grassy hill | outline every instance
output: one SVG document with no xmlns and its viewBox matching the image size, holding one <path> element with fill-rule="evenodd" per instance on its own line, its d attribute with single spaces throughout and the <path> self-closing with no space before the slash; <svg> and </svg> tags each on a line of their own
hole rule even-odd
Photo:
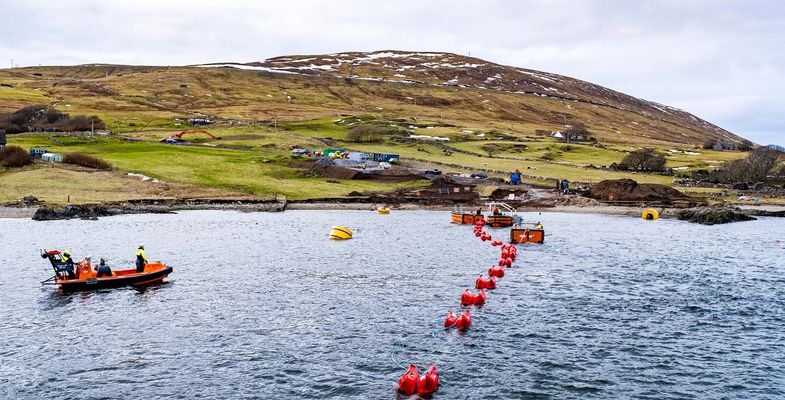
<svg viewBox="0 0 785 400">
<path fill-rule="evenodd" d="M 13 201 L 29 193 L 51 202 L 64 202 L 62 184 L 72 189 L 72 201 L 89 202 L 123 198 L 262 197 L 283 194 L 293 199 L 341 197 L 353 192 L 382 191 L 423 186 L 423 182 L 398 183 L 320 178 L 308 174 L 290 154 L 294 146 L 318 149 L 330 144 L 350 149 L 401 153 L 406 166 L 461 172 L 488 171 L 493 175 L 520 168 L 532 183 L 544 183 L 553 178 L 590 182 L 627 176 L 642 182 L 670 183 L 672 177 L 619 172 L 593 168 L 620 161 L 628 152 L 644 146 L 657 148 L 668 156 L 668 166 L 684 170 L 711 167 L 725 160 L 743 157 L 743 153 L 694 150 L 708 139 L 737 143 L 743 139 L 683 111 L 641 100 L 572 78 L 495 64 L 481 60 L 441 53 L 376 52 L 275 58 L 260 63 L 181 67 L 154 67 L 99 65 L 64 67 L 37 67 L 0 70 L 0 112 L 9 112 L 30 104 L 48 104 L 64 112 L 99 116 L 116 135 L 89 137 L 47 133 L 9 134 L 9 145 L 45 146 L 52 152 L 80 152 L 104 158 L 116 168 L 114 172 L 96 174 L 85 170 L 39 164 L 24 170 L 0 171 L 0 202 Z M 206 128 L 223 140 L 189 139 L 193 144 L 185 146 L 157 143 L 160 138 L 189 127 L 183 123 L 188 117 L 208 117 L 215 122 Z M 353 126 L 370 123 L 395 127 L 422 138 L 388 135 L 380 143 L 354 143 L 347 140 L 346 131 Z M 599 143 L 563 144 L 547 135 L 578 123 L 585 124 Z M 491 142 L 500 148 L 491 159 L 483 148 Z M 127 173 L 143 174 L 159 181 L 141 180 Z"/>
</svg>

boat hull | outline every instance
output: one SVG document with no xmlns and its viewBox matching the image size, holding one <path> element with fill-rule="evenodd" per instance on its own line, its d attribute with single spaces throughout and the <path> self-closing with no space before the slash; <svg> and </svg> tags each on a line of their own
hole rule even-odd
<svg viewBox="0 0 785 400">
<path fill-rule="evenodd" d="M 173 271 L 172 267 L 163 266 L 162 268 L 138 273 L 123 273 L 124 271 L 118 271 L 118 275 L 107 277 L 98 278 L 74 279 L 65 280 L 57 282 L 63 292 L 68 292 L 94 290 L 109 288 L 115 288 L 127 286 L 142 286 L 160 283 Z"/>
<path fill-rule="evenodd" d="M 526 229 L 512 228 L 510 234 L 510 243 L 537 243 L 539 244 L 544 243 L 544 230 L 540 229 Z"/>
<path fill-rule="evenodd" d="M 452 223 L 459 224 L 469 224 L 473 225 L 480 220 L 484 220 L 484 217 L 480 214 L 452 213 Z"/>
<path fill-rule="evenodd" d="M 509 227 L 513 226 L 514 222 L 513 217 L 508 215 L 489 215 L 486 220 L 487 224 L 488 225 L 494 228 L 498 228 Z"/>
</svg>

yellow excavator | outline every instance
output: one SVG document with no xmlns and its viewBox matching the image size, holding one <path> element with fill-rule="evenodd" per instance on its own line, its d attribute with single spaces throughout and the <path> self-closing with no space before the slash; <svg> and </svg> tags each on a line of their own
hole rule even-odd
<svg viewBox="0 0 785 400">
<path fill-rule="evenodd" d="M 160 139 L 160 142 L 165 143 L 184 143 L 183 136 L 193 134 L 202 133 L 207 135 L 216 140 L 222 139 L 213 135 L 206 130 L 186 130 L 165 138 Z"/>
</svg>

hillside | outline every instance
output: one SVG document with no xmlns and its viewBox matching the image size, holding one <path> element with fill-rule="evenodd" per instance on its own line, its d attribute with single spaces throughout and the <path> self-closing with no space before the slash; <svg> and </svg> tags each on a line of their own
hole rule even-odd
<svg viewBox="0 0 785 400">
<path fill-rule="evenodd" d="M 576 79 L 550 73 L 501 65 L 483 60 L 449 53 L 381 51 L 369 53 L 352 52 L 326 55 L 290 56 L 272 58 L 262 62 L 242 64 L 214 64 L 201 66 L 224 67 L 327 78 L 341 78 L 413 85 L 425 85 L 436 88 L 478 89 L 486 93 L 490 91 L 537 97 L 544 101 L 535 109 L 498 99 L 481 99 L 479 105 L 467 98 L 456 101 L 445 98 L 424 97 L 420 102 L 423 106 L 444 107 L 481 106 L 499 119 L 514 122 L 539 122 L 543 125 L 582 122 L 603 133 L 602 138 L 633 142 L 645 138 L 671 142 L 701 144 L 709 138 L 722 142 L 738 142 L 742 139 L 723 129 L 679 109 L 640 99 L 600 86 Z M 614 114 L 618 112 L 637 114 L 628 121 L 606 115 L 596 110 L 576 110 L 576 108 L 598 108 Z M 381 96 L 414 101 L 414 97 L 392 92 L 377 94 Z M 642 126 L 634 126 L 642 124 L 638 117 L 647 119 Z M 554 101 L 562 107 L 554 109 Z M 582 117 L 587 112 L 594 115 Z M 529 113 L 540 112 L 539 116 Z"/>
<path fill-rule="evenodd" d="M 115 128 L 129 127 L 123 119 L 139 119 L 147 123 L 153 116 L 166 118 L 203 114 L 226 120 L 246 122 L 272 119 L 297 120 L 330 116 L 340 113 L 368 113 L 398 117 L 429 118 L 460 126 L 485 125 L 523 134 L 564 129 L 565 125 L 583 123 L 600 140 L 630 143 L 659 142 L 698 146 L 710 138 L 722 142 L 741 142 L 741 138 L 684 111 L 639 99 L 590 83 L 554 74 L 505 66 L 474 58 L 444 53 L 410 53 L 385 51 L 370 53 L 344 53 L 333 55 L 276 57 L 259 63 L 202 65 L 198 67 L 140 67 L 105 65 L 89 65 L 69 67 L 34 67 L 0 71 L 0 110 L 9 111 L 34 102 L 54 104 L 59 108 L 84 111 L 106 116 Z"/>
<path fill-rule="evenodd" d="M 668 166 L 683 170 L 710 167 L 725 160 L 743 157 L 737 152 L 692 151 L 708 140 L 737 143 L 744 139 L 680 110 L 642 100 L 573 78 L 507 66 L 453 54 L 384 52 L 279 57 L 256 63 L 171 67 L 102 65 L 0 69 L 0 112 L 10 112 L 30 104 L 46 104 L 71 114 L 98 115 L 117 136 L 102 138 L 63 138 L 61 134 L 33 133 L 9 136 L 9 143 L 25 146 L 41 145 L 57 152 L 82 152 L 108 159 L 120 173 L 137 172 L 178 186 L 170 190 L 134 188 L 134 197 L 184 197 L 192 184 L 194 197 L 210 188 L 231 196 L 267 196 L 279 193 L 295 198 L 338 197 L 357 191 L 388 191 L 422 184 L 321 179 L 307 174 L 291 159 L 290 150 L 295 146 L 318 148 L 331 144 L 357 150 L 401 153 L 409 166 L 460 172 L 486 171 L 494 175 L 517 168 L 526 168 L 526 175 L 541 183 L 556 178 L 593 182 L 608 178 L 634 177 L 641 182 L 670 183 L 671 177 L 600 170 L 591 168 L 620 161 L 628 152 L 642 146 L 654 146 L 668 155 Z M 186 118 L 210 117 L 210 131 L 225 138 L 219 144 L 196 139 L 195 146 L 167 146 L 156 142 L 169 131 L 187 129 Z M 374 143 L 353 143 L 346 138 L 347 129 L 358 124 L 379 124 L 405 130 L 410 137 L 391 136 Z M 563 145 L 548 135 L 576 124 L 584 124 L 599 142 Z M 8 180 L 18 172 L 5 172 L 1 180 L 15 185 L 1 201 L 7 201 L 24 192 L 27 179 L 45 182 L 50 173 L 36 166 L 23 177 Z M 69 171 L 65 175 L 77 188 L 85 172 Z M 499 149 L 490 159 L 483 146 L 495 144 Z M 125 186 L 101 176 L 106 188 Z"/>
</svg>

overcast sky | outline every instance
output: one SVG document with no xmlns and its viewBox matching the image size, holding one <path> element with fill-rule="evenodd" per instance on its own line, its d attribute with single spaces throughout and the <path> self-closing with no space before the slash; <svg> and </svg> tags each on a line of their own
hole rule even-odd
<svg viewBox="0 0 785 400">
<path fill-rule="evenodd" d="M 562 74 L 600 84 L 624 93 L 684 109 L 760 144 L 785 142 L 785 1 L 733 1 L 711 0 L 647 1 L 643 0 L 569 1 L 414 1 L 328 1 L 98 0 L 0 0 L 0 57 L 0 65 L 10 66 L 12 59 L 21 66 L 108 63 L 172 65 L 230 61 L 249 62 L 286 54 L 315 54 L 386 49 L 454 52 L 504 64 Z"/>
</svg>

